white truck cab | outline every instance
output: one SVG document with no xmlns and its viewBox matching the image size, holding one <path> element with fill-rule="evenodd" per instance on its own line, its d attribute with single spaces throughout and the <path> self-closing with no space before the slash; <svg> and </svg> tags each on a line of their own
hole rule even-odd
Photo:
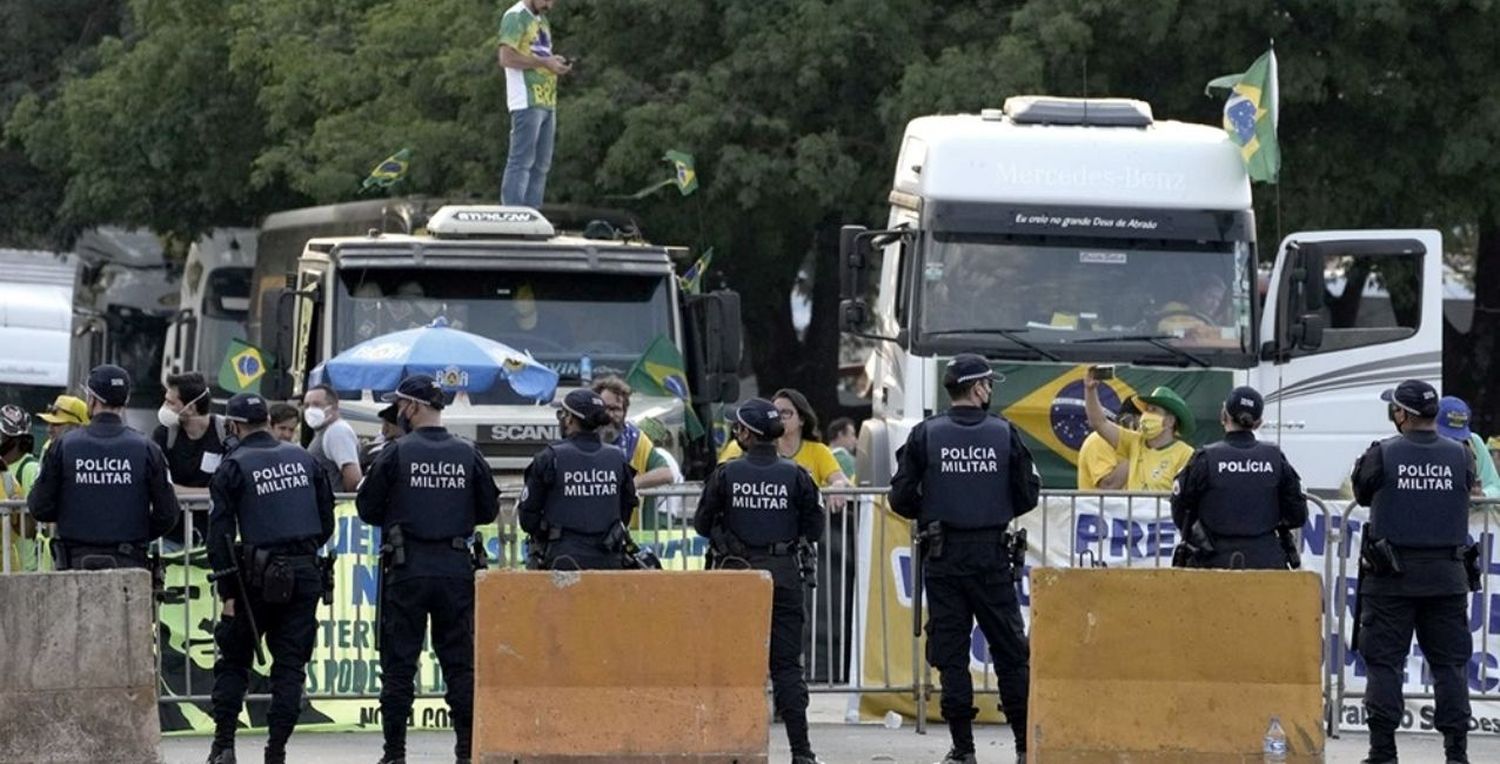
<svg viewBox="0 0 1500 764">
<path fill-rule="evenodd" d="M 1073 488 L 1078 448 L 1087 431 L 1081 405 L 1083 368 L 1094 363 L 1121 366 L 1105 403 L 1166 384 L 1188 400 L 1198 421 L 1197 446 L 1219 437 L 1218 407 L 1234 384 L 1252 384 L 1269 400 L 1262 438 L 1279 441 L 1311 490 L 1335 492 L 1368 442 L 1391 433 L 1378 393 L 1406 377 L 1441 382 L 1442 240 L 1436 231 L 1338 231 L 1294 233 L 1281 242 L 1263 294 L 1257 275 L 1257 240 L 1250 185 L 1238 147 L 1217 127 L 1156 120 L 1148 104 L 1133 100 L 1020 97 L 980 114 L 921 117 L 909 123 L 899 151 L 886 230 L 844 227 L 841 324 L 846 332 L 878 340 L 869 363 L 874 415 L 863 434 L 861 481 L 889 478 L 896 449 L 914 424 L 945 405 L 940 380 L 945 361 L 958 352 L 981 352 L 1011 379 L 997 388 L 994 405 L 1025 434 L 1049 487 Z M 1379 311 L 1360 300 L 1370 282 L 1382 284 L 1392 297 Z"/>
<path fill-rule="evenodd" d="M 183 269 L 178 310 L 169 326 L 163 353 L 161 383 L 165 388 L 168 376 L 189 371 L 199 371 L 205 374 L 217 400 L 227 398 L 227 392 L 217 386 L 218 372 L 232 340 L 248 341 L 247 322 L 250 305 L 250 286 L 256 258 L 257 230 L 245 228 L 225 228 L 212 231 L 191 244 Z"/>
</svg>

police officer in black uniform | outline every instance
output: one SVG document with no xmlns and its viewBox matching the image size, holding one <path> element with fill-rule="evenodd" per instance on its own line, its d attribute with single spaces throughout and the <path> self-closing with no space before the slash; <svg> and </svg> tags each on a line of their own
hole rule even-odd
<svg viewBox="0 0 1500 764">
<path fill-rule="evenodd" d="M 1276 445 L 1258 440 L 1254 431 L 1260 426 L 1264 409 L 1264 398 L 1252 387 L 1244 386 L 1233 389 L 1221 408 L 1220 421 L 1226 432 L 1225 439 L 1196 450 L 1175 481 L 1171 505 L 1173 519 L 1184 538 L 1174 566 L 1204 568 L 1285 569 L 1301 563 L 1294 545 L 1288 551 L 1279 536 L 1291 542 L 1290 530 L 1303 527 L 1308 517 L 1299 476 Z"/>
<path fill-rule="evenodd" d="M 815 764 L 819 761 L 809 745 L 807 717 L 808 693 L 801 666 L 801 639 L 804 622 L 804 594 L 797 556 L 800 545 L 818 542 L 825 527 L 821 495 L 809 473 L 794 462 L 780 456 L 775 446 L 784 429 L 778 413 L 771 401 L 752 398 L 730 413 L 734 437 L 745 451 L 745 457 L 719 465 L 706 482 L 693 522 L 698 533 L 711 539 L 711 550 L 717 567 L 742 566 L 771 572 L 774 582 L 769 660 L 776 709 L 785 724 L 794 764 Z"/>
<path fill-rule="evenodd" d="M 28 510 L 37 521 L 58 523 L 53 549 L 57 569 L 147 568 L 147 547 L 150 541 L 160 537 L 177 523 L 182 513 L 169 479 L 165 458 L 159 447 L 124 424 L 121 414 L 130 394 L 129 373 L 115 365 L 101 365 L 91 371 L 85 386 L 91 417 L 90 425 L 65 434 L 45 452 L 38 478 L 28 497 Z"/>
<path fill-rule="evenodd" d="M 467 764 L 471 758 L 473 700 L 474 576 L 476 562 L 469 549 L 476 526 L 494 522 L 498 514 L 498 490 L 482 453 L 470 442 L 451 435 L 440 423 L 446 397 L 436 380 L 427 374 L 409 375 L 385 400 L 396 404 L 401 429 L 407 433 L 382 449 L 359 488 L 356 503 L 361 520 L 383 528 L 380 629 L 382 678 L 381 707 L 384 747 L 383 764 L 404 764 L 407 722 L 413 703 L 415 671 L 430 616 L 432 640 L 447 686 L 446 698 L 457 739 L 455 753 L 458 763 Z"/>
<path fill-rule="evenodd" d="M 530 537 L 531 550 L 529 568 L 621 570 L 628 538 L 626 531 L 637 503 L 633 472 L 624 453 L 619 448 L 602 442 L 597 429 L 612 422 L 601 397 L 588 389 L 571 390 L 557 406 L 563 440 L 550 445 L 537 454 L 525 472 L 525 484 L 518 506 L 521 527 Z"/>
<path fill-rule="evenodd" d="M 976 618 L 993 656 L 1000 694 L 1000 707 L 1012 726 L 1018 758 L 1025 761 L 1029 648 L 1021 616 L 1007 544 L 1006 526 L 1016 517 L 1033 509 L 1038 503 L 1041 482 L 1030 453 L 1008 421 L 988 411 L 995 377 L 987 360 L 974 354 L 960 354 L 949 363 L 943 380 L 953 407 L 916 425 L 897 454 L 898 468 L 891 482 L 890 504 L 895 513 L 917 520 L 921 531 L 925 589 L 930 606 L 926 625 L 928 660 L 941 673 L 941 711 L 950 728 L 952 747 L 943 764 L 973 764 L 975 760 L 970 653 L 972 627 Z"/>
<path fill-rule="evenodd" d="M 1399 435 L 1374 443 L 1357 461 L 1353 476 L 1355 499 L 1372 510 L 1361 554 L 1358 649 L 1369 668 L 1365 701 L 1371 745 L 1367 764 L 1396 763 L 1395 732 L 1403 716 L 1402 680 L 1414 631 L 1432 673 L 1436 701 L 1435 726 L 1443 735 L 1448 764 L 1468 762 L 1466 741 L 1471 714 L 1465 671 L 1472 651 L 1467 610 L 1470 582 L 1463 557 L 1468 545 L 1469 494 L 1476 478 L 1473 462 L 1459 443 L 1440 436 L 1435 429 L 1440 397 L 1430 384 L 1411 379 L 1382 394 Z"/>
<path fill-rule="evenodd" d="M 267 764 L 286 762 L 285 747 L 299 716 L 306 663 L 311 659 L 317 628 L 316 607 L 325 587 L 315 555 L 334 533 L 334 493 L 317 461 L 302 448 L 277 440 L 270 431 L 268 405 L 258 394 L 239 393 L 228 401 L 225 419 L 240 445 L 229 453 L 211 478 L 208 548 L 223 605 L 222 618 L 214 632 L 219 655 L 214 667 L 213 709 L 215 732 L 208 764 L 235 764 L 234 737 L 258 640 L 264 637 L 273 661 L 270 673 L 272 699 L 266 717 L 269 735 L 264 757 Z M 241 544 L 232 545 L 237 532 Z"/>
</svg>

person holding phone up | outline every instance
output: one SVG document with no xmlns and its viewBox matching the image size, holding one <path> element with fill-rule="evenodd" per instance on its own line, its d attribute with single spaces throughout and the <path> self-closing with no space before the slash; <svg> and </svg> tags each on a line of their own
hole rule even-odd
<svg viewBox="0 0 1500 764">
<path fill-rule="evenodd" d="M 1110 421 L 1099 399 L 1098 386 L 1102 379 L 1112 378 L 1113 367 L 1091 367 L 1085 377 L 1085 407 L 1091 429 L 1102 436 L 1129 467 L 1124 488 L 1131 491 L 1170 491 L 1176 477 L 1193 453 L 1193 448 L 1184 440 L 1192 435 L 1196 423 L 1187 404 L 1176 392 L 1166 386 L 1158 386 L 1148 395 L 1137 396 L 1135 400 L 1143 409 L 1139 422 L 1139 429 L 1128 429 Z"/>
</svg>

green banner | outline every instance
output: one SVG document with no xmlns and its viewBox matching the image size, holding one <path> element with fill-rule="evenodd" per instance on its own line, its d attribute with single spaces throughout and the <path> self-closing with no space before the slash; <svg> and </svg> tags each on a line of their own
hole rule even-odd
<svg viewBox="0 0 1500 764">
<path fill-rule="evenodd" d="M 1060 364 L 999 364 L 993 367 L 1006 378 L 995 386 L 991 409 L 1005 416 L 1023 435 L 1024 442 L 1032 452 L 1045 487 L 1053 489 L 1072 489 L 1076 484 L 1077 450 L 1090 431 L 1084 409 L 1084 374 L 1089 366 Z M 1220 439 L 1224 434 L 1218 418 L 1221 405 L 1233 385 L 1232 372 L 1213 370 L 1191 371 L 1121 366 L 1106 388 L 1101 388 L 1101 402 L 1111 412 L 1132 395 L 1148 393 L 1158 386 L 1171 387 L 1192 409 L 1197 425 L 1191 445 L 1198 446 Z M 948 405 L 940 384 L 943 364 L 938 364 L 939 409 Z"/>
</svg>

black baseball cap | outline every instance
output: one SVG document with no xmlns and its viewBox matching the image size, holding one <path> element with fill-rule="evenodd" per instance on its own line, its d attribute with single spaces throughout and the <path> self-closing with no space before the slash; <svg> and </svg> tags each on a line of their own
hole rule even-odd
<svg viewBox="0 0 1500 764">
<path fill-rule="evenodd" d="M 1238 418 L 1242 414 L 1248 414 L 1250 418 L 1258 422 L 1262 419 L 1264 408 L 1264 400 L 1262 395 L 1252 387 L 1246 386 L 1241 386 L 1233 389 L 1224 402 L 1224 408 L 1232 419 Z"/>
<path fill-rule="evenodd" d="M 997 381 L 1003 381 L 1003 376 L 997 375 L 987 360 L 979 355 L 966 353 L 957 355 L 949 362 L 944 375 L 944 386 L 952 386 L 987 379 L 993 379 Z"/>
<path fill-rule="evenodd" d="M 269 408 L 264 398 L 257 394 L 242 392 L 231 397 L 227 403 L 225 418 L 230 421 L 251 424 L 263 424 L 269 420 Z"/>
<path fill-rule="evenodd" d="M 99 400 L 107 406 L 118 407 L 126 405 L 131 392 L 131 382 L 129 373 L 121 367 L 111 364 L 99 365 L 91 370 L 85 385 L 87 394 Z"/>
<path fill-rule="evenodd" d="M 398 424 L 399 417 L 397 411 L 396 403 L 392 403 L 381 410 L 376 415 L 385 422 L 393 425 Z"/>
<path fill-rule="evenodd" d="M 1384 391 L 1381 395 L 1381 399 L 1419 417 L 1428 418 L 1436 417 L 1439 413 L 1440 401 L 1439 395 L 1433 386 L 1424 381 L 1412 379 L 1401 382 L 1396 388 Z"/>
<path fill-rule="evenodd" d="M 727 412 L 726 418 L 729 422 L 741 424 L 756 434 L 764 436 L 772 430 L 775 423 L 780 423 L 780 414 L 770 400 L 755 398 L 746 401 Z"/>
<path fill-rule="evenodd" d="M 601 412 L 605 411 L 605 404 L 600 395 L 587 388 L 580 388 L 568 392 L 561 401 L 554 401 L 551 405 L 565 411 L 582 421 L 587 422 L 596 417 Z"/>
<path fill-rule="evenodd" d="M 446 398 L 440 385 L 433 376 L 425 374 L 413 374 L 403 379 L 394 392 L 385 393 L 381 397 L 382 402 L 392 403 L 400 399 L 411 400 L 440 410 L 445 406 Z"/>
</svg>

